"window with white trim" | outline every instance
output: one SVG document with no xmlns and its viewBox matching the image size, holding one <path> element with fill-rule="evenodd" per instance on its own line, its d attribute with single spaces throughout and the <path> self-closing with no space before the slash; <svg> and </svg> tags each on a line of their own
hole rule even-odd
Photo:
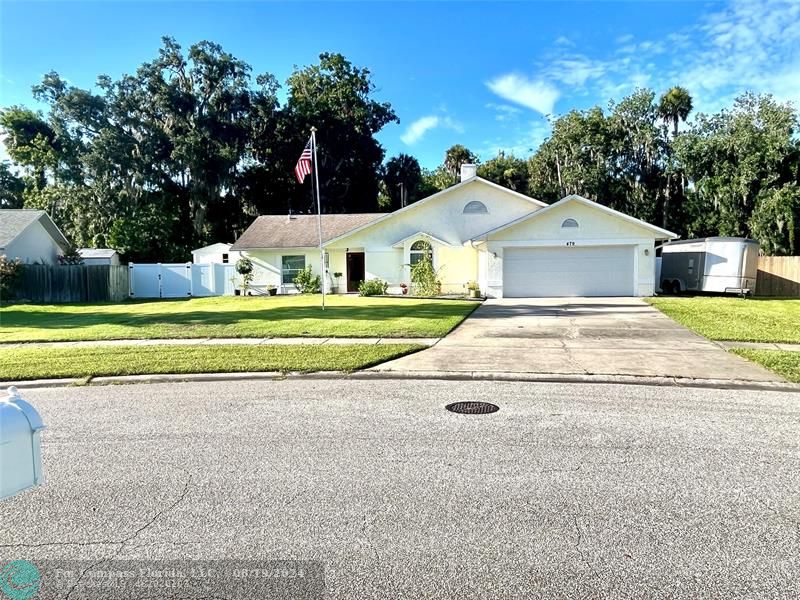
<svg viewBox="0 0 800 600">
<path fill-rule="evenodd" d="M 485 204 L 479 201 L 470 201 L 464 206 L 463 210 L 463 214 L 488 214 L 488 210 Z"/>
<path fill-rule="evenodd" d="M 562 221 L 561 228 L 578 228 L 579 226 L 578 222 L 575 219 L 571 218 L 567 218 L 563 222 Z"/>
<path fill-rule="evenodd" d="M 286 255 L 282 257 L 282 284 L 292 284 L 297 274 L 305 268 L 305 255 Z"/>
<path fill-rule="evenodd" d="M 227 253 L 223 253 L 222 256 L 222 263 L 224 264 L 228 264 L 229 262 L 229 256 Z"/>
<path fill-rule="evenodd" d="M 409 261 L 411 266 L 412 266 L 419 262 L 423 257 L 427 256 L 432 262 L 433 258 L 433 250 L 431 244 L 424 240 L 418 240 L 411 245 L 410 252 L 410 257 Z"/>
</svg>

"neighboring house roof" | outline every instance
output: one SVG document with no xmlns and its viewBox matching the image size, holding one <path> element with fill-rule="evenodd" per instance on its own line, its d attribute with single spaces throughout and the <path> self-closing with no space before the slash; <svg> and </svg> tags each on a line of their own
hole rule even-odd
<svg viewBox="0 0 800 600">
<path fill-rule="evenodd" d="M 232 244 L 223 243 L 215 243 L 210 245 L 193 250 L 192 249 L 192 254 L 205 251 L 209 252 L 224 251 L 230 250 Z"/>
<path fill-rule="evenodd" d="M 38 220 L 57 244 L 65 250 L 69 248 L 70 244 L 63 234 L 45 211 L 30 209 L 0 209 L 0 249 L 5 249 L 30 226 Z"/>
<path fill-rule="evenodd" d="M 471 184 L 478 183 L 491 187 L 525 200 L 539 207 L 544 207 L 549 206 L 543 202 L 487 180 L 477 176 L 475 176 L 447 188 L 402 208 L 390 213 L 378 214 L 379 218 L 358 227 L 350 231 L 345 231 L 333 238 L 326 240 L 326 244 L 333 242 L 379 223 L 398 214 L 419 208 L 421 206 L 461 188 Z"/>
<path fill-rule="evenodd" d="M 406 242 L 412 239 L 424 239 L 431 240 L 435 242 L 440 245 L 447 246 L 451 246 L 453 245 L 440 239 L 428 233 L 421 231 L 418 232 L 399 240 L 391 245 L 393 247 L 398 248 L 402 248 Z"/>
<path fill-rule="evenodd" d="M 86 259 L 99 258 L 111 258 L 118 253 L 115 249 L 97 248 L 79 248 L 78 252 L 82 258 Z"/>
<path fill-rule="evenodd" d="M 489 235 L 494 234 L 529 220 L 539 218 L 551 210 L 570 202 L 578 202 L 583 204 L 600 210 L 634 224 L 650 230 L 657 234 L 657 239 L 669 239 L 678 238 L 677 234 L 653 225 L 641 220 L 610 208 L 578 195 L 569 195 L 556 202 L 530 214 L 521 217 L 510 222 L 485 232 L 471 239 L 467 243 L 480 240 Z"/>
<path fill-rule="evenodd" d="M 319 246 L 318 215 L 294 215 L 290 218 L 284 215 L 268 215 L 258 217 L 229 249 L 234 251 L 256 249 L 272 249 L 310 247 Z M 323 242 L 327 241 L 383 217 L 385 213 L 362 213 L 358 214 L 322 214 Z"/>
</svg>

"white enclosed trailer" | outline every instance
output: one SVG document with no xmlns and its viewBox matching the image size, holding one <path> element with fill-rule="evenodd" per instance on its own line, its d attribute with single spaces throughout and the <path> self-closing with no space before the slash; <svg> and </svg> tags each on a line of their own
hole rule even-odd
<svg viewBox="0 0 800 600">
<path fill-rule="evenodd" d="M 669 242 L 661 247 L 661 258 L 660 281 L 662 292 L 667 294 L 688 291 L 728 293 L 755 293 L 758 265 L 759 245 L 757 241 L 745 238 L 725 237 L 711 237 L 707 238 Z"/>
</svg>

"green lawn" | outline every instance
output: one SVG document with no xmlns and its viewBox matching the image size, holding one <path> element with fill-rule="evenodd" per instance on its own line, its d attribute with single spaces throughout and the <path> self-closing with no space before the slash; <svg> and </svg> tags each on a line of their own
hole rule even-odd
<svg viewBox="0 0 800 600">
<path fill-rule="evenodd" d="M 96 347 L 19 347 L 0 350 L 0 380 L 14 381 L 27 379 L 146 374 L 174 374 L 228 372 L 301 371 L 305 372 L 338 370 L 349 371 L 365 368 L 419 350 L 422 346 L 410 344 L 351 344 L 347 345 L 165 345 L 140 346 L 120 345 Z"/>
<path fill-rule="evenodd" d="M 242 297 L 223 297 L 88 304 L 47 305 L 21 304 L 0 307 L 0 342 L 175 338 L 232 337 L 441 337 L 461 322 L 479 304 L 475 302 L 445 300 L 377 298 L 346 296 L 328 296 L 326 311 L 320 309 L 320 295 L 306 296 Z"/>
<path fill-rule="evenodd" d="M 783 351 L 773 350 L 763 350 L 739 348 L 733 348 L 732 352 L 755 362 L 793 382 L 800 383 L 800 352 Z"/>
<path fill-rule="evenodd" d="M 788 343 L 800 343 L 800 299 L 783 299 L 723 297 L 656 297 L 647 299 L 648 302 L 676 321 L 712 340 Z"/>
</svg>

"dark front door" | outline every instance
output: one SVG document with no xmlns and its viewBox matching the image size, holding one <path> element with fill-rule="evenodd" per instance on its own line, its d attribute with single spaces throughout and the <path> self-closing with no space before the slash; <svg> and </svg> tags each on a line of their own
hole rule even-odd
<svg viewBox="0 0 800 600">
<path fill-rule="evenodd" d="M 364 280 L 365 276 L 365 256 L 363 252 L 348 252 L 346 256 L 347 274 L 347 292 L 357 292 L 360 282 Z"/>
</svg>

